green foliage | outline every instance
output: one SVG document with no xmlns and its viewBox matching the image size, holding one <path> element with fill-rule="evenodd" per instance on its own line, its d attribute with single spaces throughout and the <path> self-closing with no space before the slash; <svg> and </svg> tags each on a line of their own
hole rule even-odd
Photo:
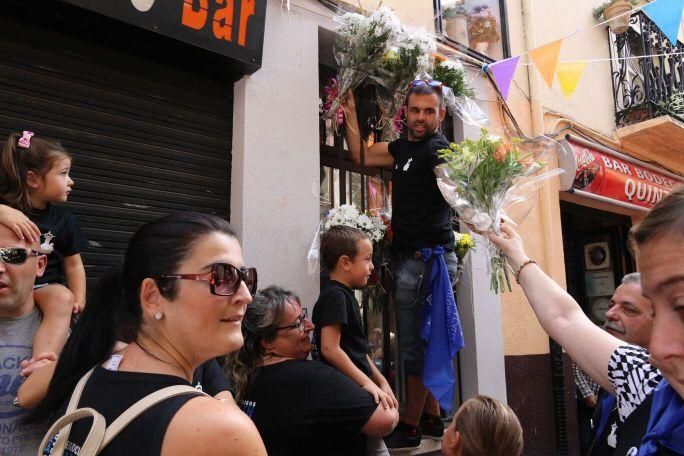
<svg viewBox="0 0 684 456">
<path fill-rule="evenodd" d="M 458 144 L 452 143 L 449 148 L 440 150 L 440 156 L 446 160 L 446 166 L 451 180 L 460 186 L 463 194 L 468 194 L 474 207 L 487 213 L 495 212 L 497 203 L 502 199 L 506 192 L 514 183 L 515 179 L 523 174 L 524 168 L 520 161 L 521 155 L 515 143 L 507 150 L 502 139 L 489 135 L 488 131 L 483 128 L 479 139 L 468 139 Z"/>
<path fill-rule="evenodd" d="M 460 65 L 450 64 L 446 62 L 435 62 L 433 69 L 433 79 L 440 81 L 446 86 L 450 87 L 456 97 L 473 97 L 474 93 L 473 89 L 468 84 L 466 80 L 466 74 L 464 68 Z"/>
</svg>

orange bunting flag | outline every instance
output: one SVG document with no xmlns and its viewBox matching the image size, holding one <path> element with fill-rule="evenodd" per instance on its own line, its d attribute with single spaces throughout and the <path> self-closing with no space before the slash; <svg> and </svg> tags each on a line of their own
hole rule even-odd
<svg viewBox="0 0 684 456">
<path fill-rule="evenodd" d="M 586 62 L 572 62 L 564 63 L 559 63 L 556 71 L 561 88 L 566 98 L 570 98 L 573 94 L 582 75 L 586 65 Z"/>
<path fill-rule="evenodd" d="M 537 69 L 550 88 L 553 83 L 553 78 L 557 67 L 560 50 L 563 40 L 558 40 L 529 51 L 529 55 Z"/>
</svg>

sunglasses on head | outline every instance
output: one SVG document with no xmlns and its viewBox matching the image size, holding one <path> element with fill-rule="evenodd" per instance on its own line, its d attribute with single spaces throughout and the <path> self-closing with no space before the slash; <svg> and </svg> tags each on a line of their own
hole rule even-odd
<svg viewBox="0 0 684 456">
<path fill-rule="evenodd" d="M 155 277 L 157 279 L 178 279 L 204 281 L 209 282 L 211 294 L 222 296 L 229 296 L 235 294 L 239 289 L 241 282 L 245 283 L 251 295 L 255 294 L 257 290 L 257 272 L 256 268 L 239 268 L 227 263 L 216 263 L 211 266 L 211 271 L 206 274 L 172 274 Z"/>
<path fill-rule="evenodd" d="M 424 79 L 418 79 L 413 81 L 409 84 L 409 88 L 412 88 L 422 86 L 427 86 L 435 90 L 442 91 L 443 84 L 441 81 Z"/>
<path fill-rule="evenodd" d="M 40 256 L 41 253 L 29 249 L 19 248 L 0 248 L 0 262 L 11 265 L 20 265 L 25 263 L 29 257 L 34 256 Z"/>
</svg>

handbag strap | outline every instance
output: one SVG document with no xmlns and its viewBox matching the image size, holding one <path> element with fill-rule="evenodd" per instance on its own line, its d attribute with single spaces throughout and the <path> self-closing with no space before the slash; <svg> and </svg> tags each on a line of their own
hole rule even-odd
<svg viewBox="0 0 684 456">
<path fill-rule="evenodd" d="M 141 399 L 121 414 L 111 425 L 107 427 L 101 447 L 102 450 L 108 444 L 131 422 L 148 409 L 161 402 L 176 396 L 187 394 L 196 394 L 211 397 L 207 394 L 198 390 L 192 386 L 182 385 L 174 385 L 162 389 L 152 393 Z"/>
<path fill-rule="evenodd" d="M 81 408 L 63 416 L 53 424 L 43 438 L 38 450 L 38 456 L 42 456 L 49 442 L 55 434 L 68 427 L 74 422 L 84 418 L 92 418 L 93 420 L 89 431 L 79 453 L 80 456 L 94 456 L 98 454 L 100 447 L 105 435 L 106 425 L 104 417 L 94 409 L 90 408 Z M 62 456 L 65 449 L 65 444 L 58 446 L 56 442 L 50 452 L 50 456 Z"/>
<path fill-rule="evenodd" d="M 91 376 L 95 369 L 94 367 L 84 374 L 77 384 L 72 394 L 64 416 L 68 416 L 72 412 L 76 410 L 86 383 Z M 53 450 L 53 454 L 61 455 L 66 447 L 72 424 L 76 420 L 70 420 L 72 421 L 65 422 L 58 435 Z"/>
<path fill-rule="evenodd" d="M 211 397 L 207 394 L 191 386 L 185 385 L 178 385 L 170 386 L 154 392 L 144 397 L 127 409 L 107 427 L 103 416 L 91 408 L 76 409 L 85 385 L 95 368 L 93 368 L 83 376 L 76 386 L 66 410 L 66 414 L 53 424 L 44 438 L 38 450 L 42 452 L 51 438 L 59 431 L 58 437 L 51 451 L 51 456 L 62 456 L 69 436 L 72 424 L 80 419 L 92 416 L 94 421 L 79 454 L 83 456 L 96 455 L 108 444 L 131 422 L 147 410 L 157 404 L 173 397 L 186 394 L 193 394 Z M 86 452 L 86 444 L 88 444 L 88 450 L 93 452 Z"/>
</svg>

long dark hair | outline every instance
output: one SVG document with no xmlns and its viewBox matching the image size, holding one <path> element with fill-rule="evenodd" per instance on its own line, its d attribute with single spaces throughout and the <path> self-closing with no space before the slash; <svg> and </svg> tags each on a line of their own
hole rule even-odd
<svg viewBox="0 0 684 456">
<path fill-rule="evenodd" d="M 270 341 L 274 339 L 277 333 L 277 327 L 281 325 L 287 303 L 295 302 L 300 303 L 299 297 L 292 292 L 277 286 L 270 286 L 257 292 L 243 317 L 242 330 L 244 343 L 240 350 L 228 354 L 226 358 L 225 371 L 236 391 L 238 400 L 243 399 L 248 385 L 252 378 L 254 372 L 265 354 L 265 350 L 261 341 Z"/>
<path fill-rule="evenodd" d="M 105 361 L 111 354 L 116 341 L 130 342 L 136 339 L 142 320 L 142 312 L 139 299 L 140 287 L 145 278 L 175 273 L 179 265 L 188 257 L 196 241 L 208 234 L 219 232 L 236 238 L 236 232 L 227 221 L 212 215 L 193 212 L 179 212 L 160 218 L 141 227 L 130 240 L 123 263 L 120 269 L 111 272 L 99 281 L 91 296 L 85 309 L 68 341 L 58 362 L 46 396 L 29 417 L 29 421 L 39 421 L 50 417 L 70 395 L 79 379 L 91 368 Z M 155 280 L 161 294 L 167 299 L 175 299 L 179 282 L 171 280 Z"/>
<path fill-rule="evenodd" d="M 2 153 L 0 171 L 0 195 L 3 201 L 8 205 L 23 212 L 28 212 L 32 208 L 27 182 L 28 172 L 30 171 L 41 177 L 51 169 L 56 160 L 63 158 L 72 158 L 58 142 L 35 136 L 30 137 L 30 144 L 28 148 L 21 148 L 18 144 L 23 135 L 19 133 L 11 133 L 5 142 Z"/>
</svg>

